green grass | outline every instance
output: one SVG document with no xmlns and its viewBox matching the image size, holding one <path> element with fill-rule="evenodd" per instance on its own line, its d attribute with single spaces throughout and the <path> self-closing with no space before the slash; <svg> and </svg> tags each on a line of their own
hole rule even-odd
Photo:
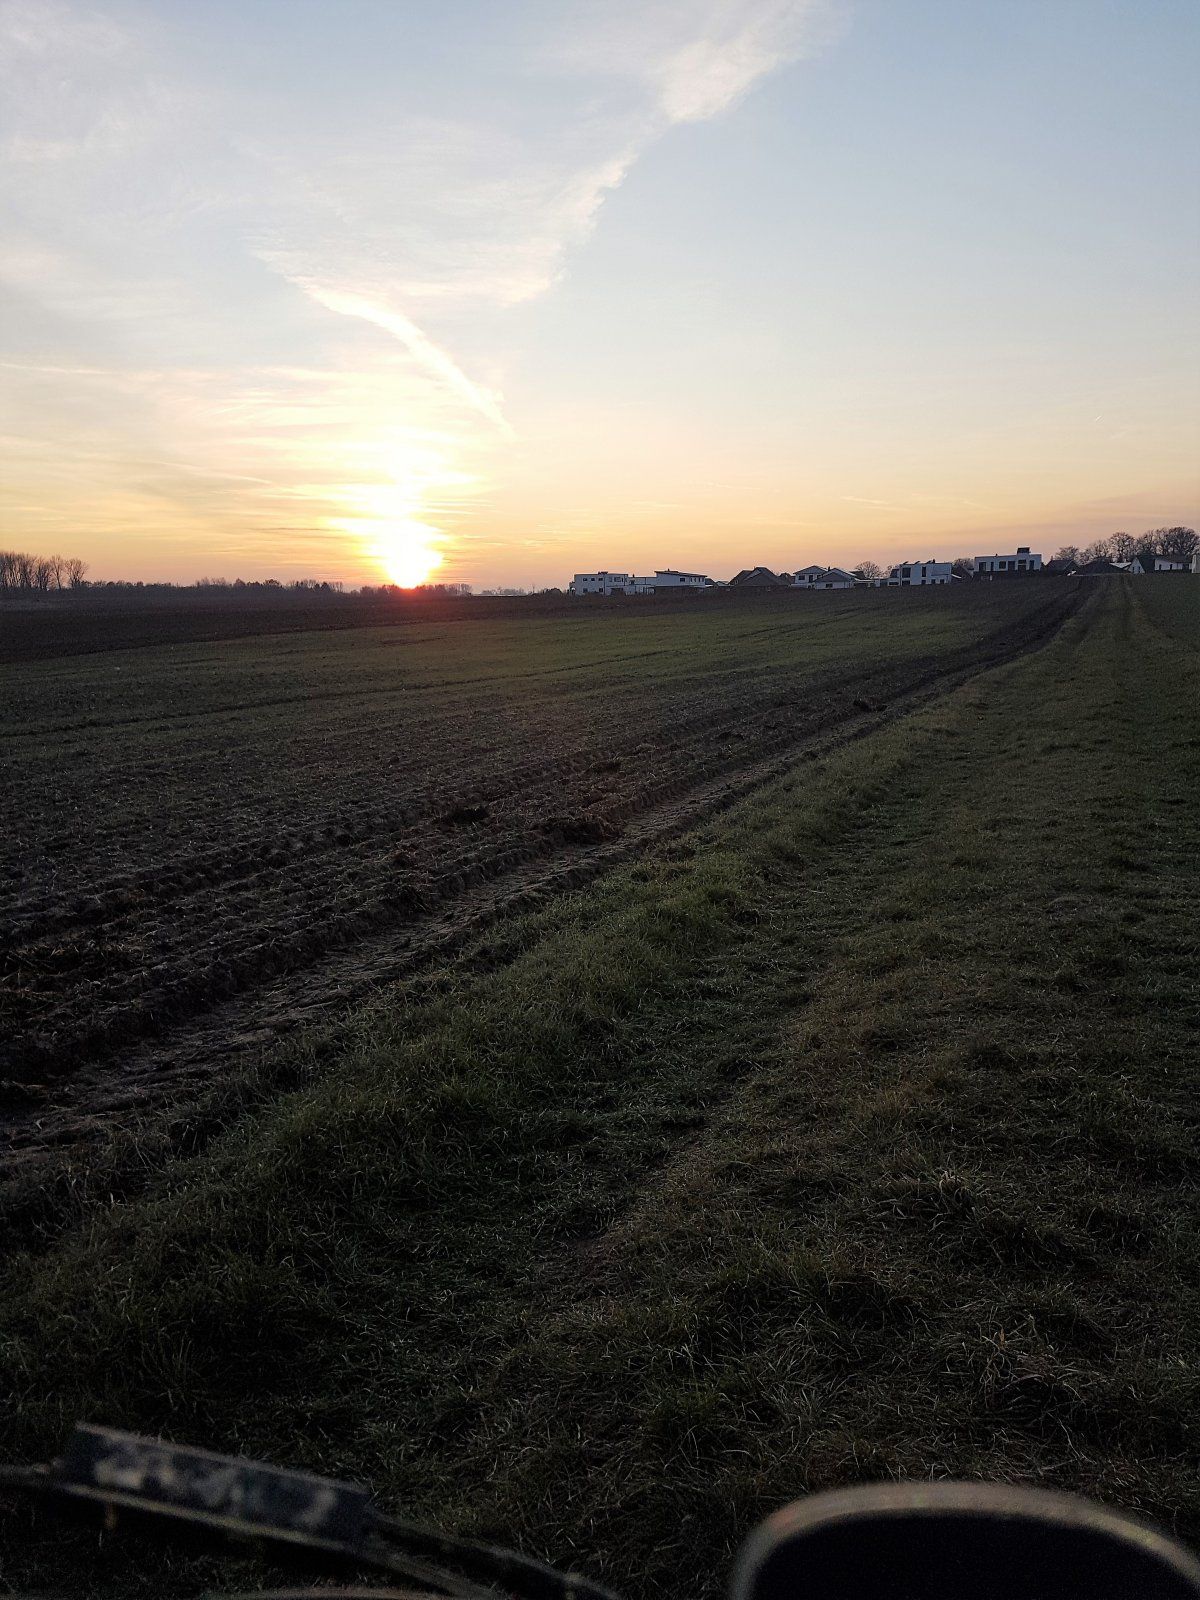
<svg viewBox="0 0 1200 1600">
<path fill-rule="evenodd" d="M 154 724 L 208 716 L 254 720 L 264 711 L 282 727 L 317 716 L 328 701 L 335 716 L 366 695 L 390 710 L 416 696 L 460 713 L 472 690 L 487 699 L 564 693 L 640 695 L 647 687 L 691 689 L 699 676 L 726 682 L 731 674 L 763 675 L 844 661 L 884 662 L 969 643 L 1046 596 L 1044 586 L 979 586 L 972 590 L 799 595 L 771 608 L 717 601 L 683 610 L 582 605 L 577 616 L 509 620 L 404 622 L 393 626 L 110 651 L 83 661 L 73 657 L 5 666 L 0 734 Z"/>
<path fill-rule="evenodd" d="M 77 1415 L 370 1479 L 386 1500 L 583 1566 L 638 1594 L 713 1592 L 753 1520 L 805 1490 L 872 1476 L 980 1475 L 1081 1488 L 1200 1536 L 1195 1460 L 1200 1342 L 1200 1205 L 1196 1184 L 1200 722 L 1200 584 L 1107 584 L 1053 645 L 788 778 L 674 848 L 503 930 L 448 970 L 394 991 L 335 1038 L 310 1040 L 292 1064 L 293 1087 L 194 1158 L 167 1167 L 136 1202 L 116 1203 L 42 1254 L 11 1260 L 0 1292 L 5 1454 L 46 1454 Z M 98 1576 L 147 1594 L 190 1578 L 80 1541 L 25 1544 L 10 1532 L 5 1575 L 15 1583 Z"/>
</svg>

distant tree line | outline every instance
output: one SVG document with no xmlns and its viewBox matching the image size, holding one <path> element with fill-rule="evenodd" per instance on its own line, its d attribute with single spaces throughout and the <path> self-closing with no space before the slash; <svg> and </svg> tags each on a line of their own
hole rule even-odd
<svg viewBox="0 0 1200 1600">
<path fill-rule="evenodd" d="M 297 579 L 285 584 L 274 578 L 260 580 L 228 579 L 221 577 L 200 577 L 190 587 L 199 590 L 215 590 L 260 591 L 306 593 L 343 593 L 343 582 L 312 579 Z"/>
<path fill-rule="evenodd" d="M 137 594 L 165 596 L 207 593 L 241 599 L 257 595 L 277 597 L 343 595 L 346 591 L 342 581 L 301 578 L 285 582 L 275 578 L 250 580 L 202 576 L 190 584 L 134 580 L 87 580 L 88 563 L 78 558 L 36 555 L 0 550 L 0 599 L 46 595 L 57 592 L 86 590 L 96 594 Z M 355 592 L 364 597 L 386 597 L 413 591 L 425 596 L 464 597 L 473 593 L 470 583 L 432 583 L 418 586 L 415 591 L 401 590 L 397 585 L 363 586 Z M 525 593 L 514 589 L 503 593 Z"/>
<path fill-rule="evenodd" d="M 1081 564 L 1097 560 L 1128 562 L 1136 556 L 1163 556 L 1182 563 L 1186 567 L 1200 542 L 1200 538 L 1193 529 L 1184 527 L 1150 529 L 1138 536 L 1121 531 L 1097 540 L 1083 548 L 1068 544 L 1057 551 L 1055 559 Z"/>
<path fill-rule="evenodd" d="M 53 591 L 84 588 L 87 563 L 78 558 L 55 555 L 42 556 L 23 552 L 0 550 L 0 596 L 48 594 Z"/>
<path fill-rule="evenodd" d="M 472 585 L 465 583 L 454 583 L 440 582 L 419 585 L 412 588 L 406 588 L 393 584 L 385 584 L 374 588 L 368 585 L 361 586 L 358 593 L 364 596 L 388 597 L 408 593 L 418 593 L 425 596 L 462 597 L 472 595 Z"/>
</svg>

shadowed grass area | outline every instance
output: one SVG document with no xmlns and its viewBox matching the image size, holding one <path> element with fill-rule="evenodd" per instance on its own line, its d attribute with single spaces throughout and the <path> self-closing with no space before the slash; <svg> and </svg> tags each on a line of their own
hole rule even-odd
<svg viewBox="0 0 1200 1600">
<path fill-rule="evenodd" d="M 403 988 L 292 1065 L 298 1087 L 42 1256 L 10 1261 L 0 1300 L 6 1455 L 45 1454 L 77 1415 L 371 1479 L 385 1499 L 588 1568 L 639 1594 L 714 1591 L 750 1523 L 795 1493 L 867 1476 L 978 1474 L 1083 1488 L 1200 1534 L 1194 1462 L 1200 1317 L 1196 1121 L 1200 730 L 1200 584 L 1111 583 L 1053 645 L 798 773 L 676 847 L 497 934 L 449 970 Z M 196 1571 L 56 1537 L 57 1571 L 148 1593 L 194 1582 Z M 9 1528 L 5 1576 L 14 1584 L 53 1581 L 49 1546 L 24 1542 L 24 1524 Z"/>
</svg>

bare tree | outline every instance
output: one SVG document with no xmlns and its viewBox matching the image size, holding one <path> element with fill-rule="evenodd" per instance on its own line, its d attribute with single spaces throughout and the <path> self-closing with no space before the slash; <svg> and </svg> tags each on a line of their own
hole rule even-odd
<svg viewBox="0 0 1200 1600">
<path fill-rule="evenodd" d="M 1056 553 L 1054 560 L 1068 562 L 1074 564 L 1079 564 L 1083 558 L 1080 548 L 1073 545 L 1067 545 L 1060 548 Z"/>
<path fill-rule="evenodd" d="M 26 552 L 0 550 L 0 595 L 33 592 L 44 594 L 70 586 L 77 588 L 82 586 L 87 563 L 77 558 L 66 558 L 60 555 L 40 556 Z"/>
<path fill-rule="evenodd" d="M 861 562 L 854 570 L 855 575 L 865 580 L 873 581 L 884 576 L 883 568 L 876 562 L 869 560 Z"/>
<path fill-rule="evenodd" d="M 1117 532 L 1112 535 L 1109 542 L 1110 546 L 1111 558 L 1115 561 L 1131 561 L 1136 554 L 1138 549 L 1138 541 L 1133 536 L 1126 532 Z"/>
<path fill-rule="evenodd" d="M 1085 548 L 1081 553 L 1080 558 L 1082 562 L 1086 563 L 1098 560 L 1112 560 L 1112 548 L 1111 539 L 1101 537 Z"/>
<path fill-rule="evenodd" d="M 1186 527 L 1173 527 L 1150 530 L 1143 536 L 1142 544 L 1155 552 L 1187 566 L 1200 541 L 1195 531 Z"/>
</svg>

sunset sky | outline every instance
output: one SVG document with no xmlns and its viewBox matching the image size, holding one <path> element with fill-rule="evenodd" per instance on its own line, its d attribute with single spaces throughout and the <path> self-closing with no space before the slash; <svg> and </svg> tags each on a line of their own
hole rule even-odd
<svg viewBox="0 0 1200 1600">
<path fill-rule="evenodd" d="M 564 582 L 575 570 L 686 567 L 724 577 L 752 561 L 781 567 L 1058 544 L 1198 518 L 1200 439 L 1200 114 L 1200 7 L 1192 0 L 176 0 L 88 4 L 0 0 L 0 545 L 84 556 L 94 576 L 192 579 L 206 574 L 528 585 Z"/>
</svg>

